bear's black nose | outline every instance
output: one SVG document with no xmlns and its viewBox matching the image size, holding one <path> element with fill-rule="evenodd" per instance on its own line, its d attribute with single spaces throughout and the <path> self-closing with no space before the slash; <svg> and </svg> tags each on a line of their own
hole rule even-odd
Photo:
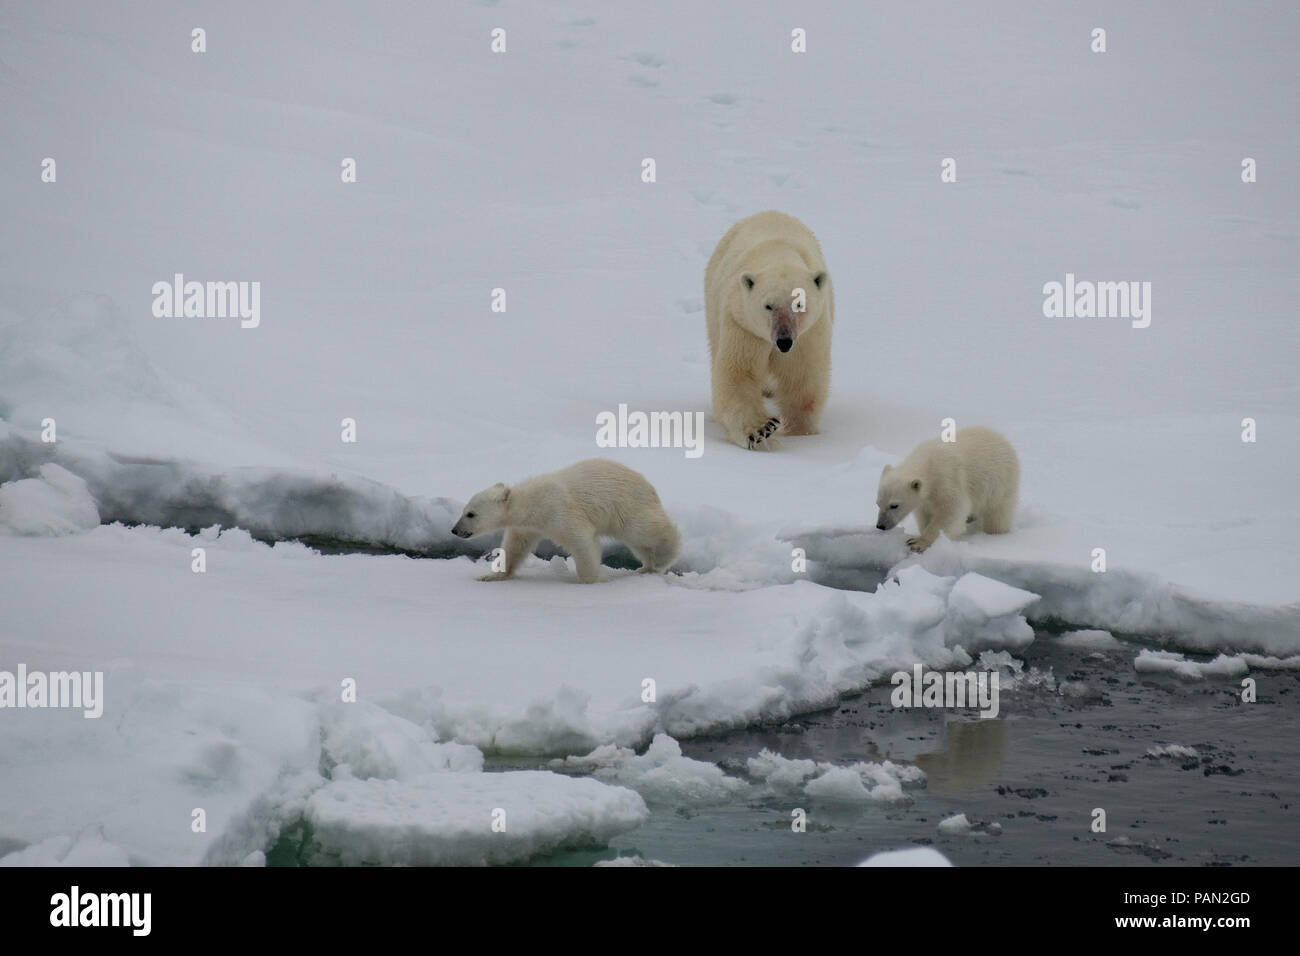
<svg viewBox="0 0 1300 956">
<path fill-rule="evenodd" d="M 881 531 L 887 530 L 883 522 L 879 522 L 876 526 L 878 530 L 883 530 Z"/>
<path fill-rule="evenodd" d="M 781 337 L 776 340 L 776 344 L 778 348 L 782 353 L 786 353 L 792 348 L 793 340 L 787 337 Z"/>
</svg>

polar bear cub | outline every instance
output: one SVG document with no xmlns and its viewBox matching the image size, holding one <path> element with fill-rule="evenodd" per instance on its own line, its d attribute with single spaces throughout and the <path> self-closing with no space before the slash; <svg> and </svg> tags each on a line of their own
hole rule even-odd
<svg viewBox="0 0 1300 956">
<path fill-rule="evenodd" d="M 971 427 L 957 431 L 951 443 L 936 439 L 920 443 L 898 467 L 885 466 L 881 475 L 877 497 L 878 512 L 877 529 L 889 531 L 913 511 L 917 513 L 919 536 L 907 540 L 910 549 L 920 552 L 932 545 L 942 530 L 952 540 L 978 525 L 987 534 L 1009 533 L 1017 499 L 1020 469 L 1017 454 L 1007 439 L 991 428 Z"/>
<path fill-rule="evenodd" d="M 666 513 L 653 486 L 641 474 L 609 459 L 589 459 L 552 473 L 529 478 L 512 487 L 499 483 L 473 496 L 451 532 L 463 539 L 505 528 L 504 542 L 505 570 L 478 578 L 484 582 L 510 579 L 544 537 L 573 556 L 581 584 L 601 581 L 601 535 L 610 536 L 624 542 L 642 563 L 641 572 L 662 573 L 669 569 L 681 550 L 678 530 Z"/>
<path fill-rule="evenodd" d="M 776 211 L 765 211 L 737 222 L 720 240 L 706 268 L 705 284 L 707 333 L 711 359 L 713 415 L 730 442 L 749 449 L 766 449 L 776 434 L 816 435 L 829 393 L 833 298 L 830 278 L 817 238 L 800 220 Z M 776 416 L 769 415 L 763 396 L 774 396 L 779 410 Z"/>
</svg>

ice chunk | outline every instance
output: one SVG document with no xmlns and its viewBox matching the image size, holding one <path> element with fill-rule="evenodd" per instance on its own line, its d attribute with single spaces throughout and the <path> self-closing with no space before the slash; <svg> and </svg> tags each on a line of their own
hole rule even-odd
<svg viewBox="0 0 1300 956">
<path fill-rule="evenodd" d="M 305 815 L 312 828 L 316 862 L 336 862 L 346 865 L 378 863 L 406 865 L 480 865 L 515 862 L 563 846 L 603 844 L 616 835 L 637 828 L 649 814 L 643 799 L 635 792 L 587 778 L 574 778 L 543 771 L 517 771 L 500 773 L 432 773 L 404 781 L 375 779 L 333 781 L 311 795 Z"/>
</svg>

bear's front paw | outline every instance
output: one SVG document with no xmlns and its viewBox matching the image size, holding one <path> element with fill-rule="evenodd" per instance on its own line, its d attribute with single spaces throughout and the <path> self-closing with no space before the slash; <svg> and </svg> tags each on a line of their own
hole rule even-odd
<svg viewBox="0 0 1300 956">
<path fill-rule="evenodd" d="M 477 580 L 483 582 L 490 582 L 507 580 L 512 576 L 502 572 L 495 572 L 490 574 L 478 577 Z"/>
<path fill-rule="evenodd" d="M 763 424 L 749 433 L 748 438 L 748 448 L 754 450 L 770 446 L 766 444 L 769 439 L 773 437 L 780 427 L 780 418 L 772 417 Z"/>
<path fill-rule="evenodd" d="M 907 544 L 910 550 L 917 553 L 924 552 L 930 544 L 919 537 L 911 537 L 907 539 Z"/>
</svg>

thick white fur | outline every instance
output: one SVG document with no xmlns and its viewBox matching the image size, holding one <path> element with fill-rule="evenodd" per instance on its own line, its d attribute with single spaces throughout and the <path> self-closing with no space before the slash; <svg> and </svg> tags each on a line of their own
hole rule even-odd
<svg viewBox="0 0 1300 956">
<path fill-rule="evenodd" d="M 956 431 L 954 443 L 935 439 L 921 443 L 898 467 L 884 466 L 877 495 L 878 514 L 877 527 L 885 531 L 897 525 L 915 509 L 920 535 L 908 539 L 909 548 L 921 552 L 933 544 L 941 531 L 954 539 L 969 530 L 980 530 L 994 535 L 1011 531 L 1019 484 L 1019 462 L 1015 450 L 1006 438 L 990 428 L 972 427 Z"/>
<path fill-rule="evenodd" d="M 798 219 L 776 211 L 764 211 L 738 222 L 720 240 L 706 268 L 706 319 L 711 358 L 713 414 L 731 442 L 746 448 L 765 448 L 777 432 L 791 435 L 816 434 L 829 393 L 833 298 L 830 278 L 816 236 Z M 805 312 L 792 311 L 792 293 L 795 287 L 805 289 Z M 776 345 L 781 332 L 793 333 L 793 346 L 783 354 Z M 774 395 L 779 410 L 776 418 L 768 414 L 763 395 Z"/>
<path fill-rule="evenodd" d="M 509 488 L 501 483 L 477 494 L 469 501 L 452 532 L 464 538 L 505 528 L 505 570 L 479 578 L 483 581 L 509 580 L 544 537 L 574 557 L 580 583 L 593 583 L 602 579 L 600 535 L 614 537 L 628 546 L 642 563 L 642 572 L 664 573 L 671 567 L 681 549 L 678 530 L 664 510 L 654 488 L 640 473 L 607 459 L 589 459 L 552 473 L 532 477 Z"/>
</svg>

